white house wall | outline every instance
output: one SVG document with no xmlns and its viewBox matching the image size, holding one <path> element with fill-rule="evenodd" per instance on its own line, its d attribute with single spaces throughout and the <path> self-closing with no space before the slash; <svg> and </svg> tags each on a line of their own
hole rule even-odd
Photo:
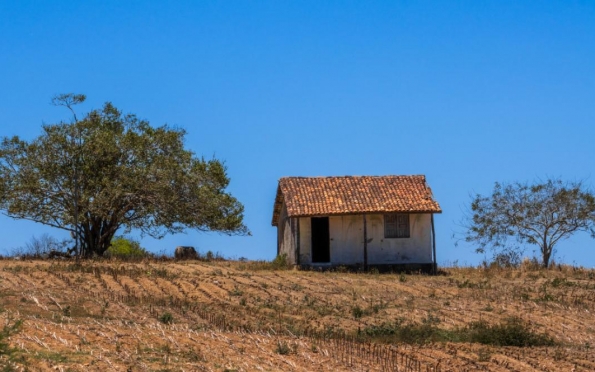
<svg viewBox="0 0 595 372">
<path fill-rule="evenodd" d="M 380 214 L 367 215 L 368 259 L 368 264 L 395 264 L 418 263 L 432 263 L 431 219 L 431 214 L 415 214 L 410 214 L 410 238 L 392 238 L 388 239 L 384 238 L 384 216 Z"/>
<path fill-rule="evenodd" d="M 312 242 L 311 227 L 311 217 L 302 217 L 298 219 L 299 223 L 300 239 L 300 264 L 309 264 L 312 262 L 311 249 Z"/>
<path fill-rule="evenodd" d="M 384 238 L 384 216 L 380 214 L 366 215 L 366 226 L 368 242 L 368 264 L 374 265 L 391 264 L 426 263 L 432 263 L 431 218 L 431 214 L 410 214 L 410 238 Z M 329 216 L 330 253 L 331 263 L 337 265 L 346 265 L 363 264 L 364 256 L 363 250 L 364 240 L 362 215 Z M 311 217 L 300 217 L 299 222 L 300 264 L 311 264 Z"/>
<path fill-rule="evenodd" d="M 364 257 L 363 252 L 363 215 L 346 215 L 344 216 L 333 216 L 329 217 L 330 252 L 331 263 L 336 264 L 363 264 Z"/>
</svg>

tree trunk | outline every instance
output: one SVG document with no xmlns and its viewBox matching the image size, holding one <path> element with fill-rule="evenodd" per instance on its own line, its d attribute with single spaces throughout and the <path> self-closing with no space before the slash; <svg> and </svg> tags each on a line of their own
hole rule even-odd
<svg viewBox="0 0 595 372">
<path fill-rule="evenodd" d="M 81 232 L 81 238 L 82 242 L 81 251 L 81 256 L 88 258 L 95 256 L 102 256 L 109 247 L 117 229 L 109 223 L 97 218 L 96 220 L 82 225 Z"/>
<path fill-rule="evenodd" d="M 542 267 L 547 269 L 549 266 L 552 251 L 551 247 L 547 246 L 543 246 L 542 248 L 541 246 L 542 254 Z"/>
</svg>

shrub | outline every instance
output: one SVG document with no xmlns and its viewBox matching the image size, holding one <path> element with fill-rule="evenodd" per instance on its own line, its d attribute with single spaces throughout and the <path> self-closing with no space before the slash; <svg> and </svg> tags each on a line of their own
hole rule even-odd
<svg viewBox="0 0 595 372">
<path fill-rule="evenodd" d="M 20 332 L 22 324 L 22 320 L 18 320 L 10 324 L 5 324 L 3 328 L 0 331 L 0 371 L 16 371 L 13 363 L 16 351 L 16 349 L 10 347 L 8 340 L 10 336 Z"/>
<path fill-rule="evenodd" d="M 365 313 L 363 309 L 357 305 L 353 307 L 352 308 L 352 314 L 355 319 L 358 319 L 365 315 Z"/>
<path fill-rule="evenodd" d="M 106 254 L 108 257 L 127 258 L 141 258 L 149 256 L 149 253 L 145 249 L 141 247 L 139 242 L 135 240 L 122 236 L 118 236 L 120 237 L 116 237 L 112 240 L 110 248 L 107 250 Z"/>
<path fill-rule="evenodd" d="M 360 333 L 360 337 L 371 338 L 378 341 L 395 342 L 402 342 L 412 344 L 423 344 L 429 342 L 469 342 L 487 345 L 527 347 L 540 346 L 551 346 L 556 344 L 555 340 L 546 334 L 536 333 L 529 325 L 519 318 L 509 318 L 499 324 L 491 325 L 484 321 L 473 322 L 466 326 L 452 330 L 447 330 L 436 327 L 440 320 L 433 316 L 429 315 L 421 324 L 413 322 L 405 323 L 403 319 L 366 327 Z"/>
<path fill-rule="evenodd" d="M 237 286 L 238 285 L 234 286 L 233 290 L 229 291 L 230 296 L 241 296 L 243 295 L 243 291 L 238 288 Z"/>
<path fill-rule="evenodd" d="M 512 317 L 497 325 L 490 325 L 483 321 L 473 322 L 465 329 L 466 337 L 469 342 L 473 342 L 490 345 L 501 346 L 531 347 L 532 346 L 550 346 L 555 345 L 555 340 L 546 334 L 539 334 L 533 331 L 529 324 L 525 323 L 522 319 L 516 317 Z"/>
<path fill-rule="evenodd" d="M 226 258 L 219 252 L 214 252 L 210 250 L 205 253 L 206 254 L 201 254 L 201 253 L 197 251 L 198 259 L 202 261 L 208 262 L 219 261 L 226 261 Z M 241 259 L 245 259 L 243 257 L 239 260 L 242 261 Z"/>
<path fill-rule="evenodd" d="M 279 270 L 288 269 L 289 265 L 287 261 L 287 256 L 286 254 L 282 254 L 275 257 L 275 258 L 271 263 L 272 268 L 275 270 Z"/>
<path fill-rule="evenodd" d="M 277 348 L 276 346 L 275 352 L 281 355 L 286 355 L 290 354 L 292 350 L 288 344 L 287 342 L 278 340 L 280 341 L 277 342 Z"/>
<path fill-rule="evenodd" d="M 72 241 L 67 239 L 60 241 L 54 237 L 48 234 L 42 234 L 40 237 L 32 236 L 29 242 L 23 247 L 17 248 L 13 250 L 13 256 L 19 256 L 46 257 L 52 252 L 60 252 L 65 253 L 69 245 L 72 245 Z"/>
<path fill-rule="evenodd" d="M 495 254 L 492 261 L 490 265 L 491 268 L 518 268 L 521 264 L 521 252 L 513 249 L 501 249 L 503 250 Z"/>
<path fill-rule="evenodd" d="M 447 341 L 448 337 L 445 336 L 445 332 L 438 328 L 430 322 L 426 322 L 422 324 L 416 323 L 406 323 L 400 318 L 399 320 L 382 324 L 377 326 L 369 326 L 364 329 L 363 334 L 365 336 L 390 342 L 401 342 L 411 344 L 423 344 L 432 341 Z"/>
<path fill-rule="evenodd" d="M 259 260 L 242 262 L 238 267 L 239 270 L 259 271 L 260 270 L 286 270 L 292 267 L 287 261 L 287 257 L 286 254 L 281 254 L 271 261 Z"/>
<path fill-rule="evenodd" d="M 171 313 L 167 312 L 166 312 L 159 317 L 159 321 L 160 321 L 165 324 L 169 324 L 173 323 L 173 316 Z"/>
</svg>

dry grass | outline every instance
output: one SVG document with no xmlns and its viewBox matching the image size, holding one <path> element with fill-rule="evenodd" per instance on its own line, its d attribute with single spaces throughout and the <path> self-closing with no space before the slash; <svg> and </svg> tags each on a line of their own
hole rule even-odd
<svg viewBox="0 0 595 372">
<path fill-rule="evenodd" d="M 486 370 L 495 371 L 595 371 L 595 271 L 569 267 L 558 267 L 552 270 L 538 270 L 529 264 L 517 269 L 449 268 L 440 276 L 268 270 L 266 265 L 241 262 L 88 262 L 0 260 L 0 327 L 10 319 L 23 319 L 23 330 L 10 338 L 28 370 L 97 371 L 281 371 L 381 370 L 442 371 Z M 428 319 L 440 330 L 456 330 L 475 321 L 497 324 L 511 317 L 520 317 L 540 333 L 546 333 L 555 338 L 557 346 L 522 348 L 448 342 L 401 344 L 387 344 L 381 339 L 351 340 L 367 329 L 392 322 L 427 325 Z"/>
</svg>

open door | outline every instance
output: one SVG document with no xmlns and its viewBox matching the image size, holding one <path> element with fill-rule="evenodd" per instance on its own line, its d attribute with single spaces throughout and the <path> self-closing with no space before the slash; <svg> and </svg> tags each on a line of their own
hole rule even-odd
<svg viewBox="0 0 595 372">
<path fill-rule="evenodd" d="M 330 246 L 329 223 L 329 217 L 312 217 L 311 220 L 312 248 L 312 263 L 330 263 Z"/>
</svg>

